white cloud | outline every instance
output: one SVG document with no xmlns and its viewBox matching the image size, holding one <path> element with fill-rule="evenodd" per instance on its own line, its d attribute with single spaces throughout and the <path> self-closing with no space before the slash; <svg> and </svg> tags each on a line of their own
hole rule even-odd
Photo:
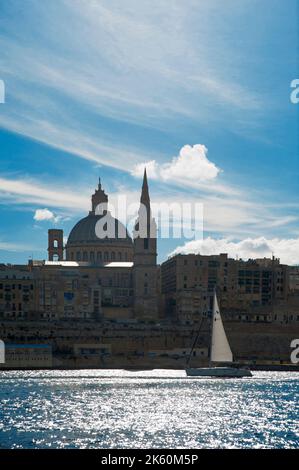
<svg viewBox="0 0 299 470">
<path fill-rule="evenodd" d="M 55 214 L 53 212 L 46 208 L 42 209 L 38 209 L 36 210 L 33 218 L 37 221 L 50 221 L 57 222 L 60 220 L 60 216 L 55 216 Z"/>
<path fill-rule="evenodd" d="M 70 212 L 78 212 L 88 209 L 90 202 L 90 194 L 84 190 L 79 190 L 75 193 L 66 189 L 62 190 L 61 187 L 58 187 L 47 185 L 42 186 L 34 180 L 24 179 L 14 179 L 0 178 L 0 192 L 1 200 L 7 200 L 11 203 L 22 204 L 34 204 L 45 205 L 53 207 L 66 208 Z"/>
<path fill-rule="evenodd" d="M 264 237 L 248 238 L 238 241 L 233 240 L 229 238 L 215 239 L 211 237 L 207 237 L 202 241 L 191 241 L 182 246 L 177 247 L 170 255 L 181 253 L 183 254 L 198 253 L 205 255 L 211 255 L 223 253 L 227 253 L 230 257 L 234 258 L 238 257 L 244 259 L 270 257 L 273 255 L 278 258 L 279 258 L 282 263 L 290 265 L 299 264 L 299 238 L 288 239 L 284 238 L 276 238 L 268 239 Z"/>
<path fill-rule="evenodd" d="M 178 183 L 192 186 L 212 181 L 217 177 L 221 170 L 212 162 L 207 158 L 208 150 L 203 144 L 195 144 L 194 146 L 188 145 L 184 145 L 181 149 L 178 156 L 173 158 L 171 162 L 160 164 L 154 160 L 135 165 L 130 173 L 134 176 L 139 177 L 143 175 L 144 168 L 146 167 L 147 169 L 148 176 L 154 179 L 158 179 L 174 183 Z"/>
<path fill-rule="evenodd" d="M 157 162 L 156 160 L 153 160 L 142 163 L 139 163 L 135 165 L 131 171 L 132 175 L 138 178 L 142 178 L 144 173 L 144 169 L 146 168 L 148 178 L 153 179 L 157 179 L 159 178 L 159 174 L 160 166 Z"/>
<path fill-rule="evenodd" d="M 174 157 L 170 163 L 162 166 L 161 173 L 162 178 L 166 180 L 173 180 L 175 181 L 184 179 L 191 180 L 207 181 L 216 178 L 220 171 L 213 162 L 209 161 L 207 157 L 208 149 L 203 145 L 197 144 L 193 146 L 188 145 L 182 146 L 178 157 Z"/>
</svg>

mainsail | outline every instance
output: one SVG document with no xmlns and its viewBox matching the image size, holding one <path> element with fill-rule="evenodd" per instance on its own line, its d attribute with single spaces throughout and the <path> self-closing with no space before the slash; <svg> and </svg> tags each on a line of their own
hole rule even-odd
<svg viewBox="0 0 299 470">
<path fill-rule="evenodd" d="M 214 293 L 212 328 L 211 352 L 210 357 L 211 362 L 233 362 L 233 355 L 225 332 L 217 300 L 216 293 Z"/>
</svg>

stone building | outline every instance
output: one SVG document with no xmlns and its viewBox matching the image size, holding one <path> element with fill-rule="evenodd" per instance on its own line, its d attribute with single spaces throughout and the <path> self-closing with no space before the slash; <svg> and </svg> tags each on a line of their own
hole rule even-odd
<svg viewBox="0 0 299 470">
<path fill-rule="evenodd" d="M 167 316 L 174 318 L 183 323 L 199 321 L 201 312 L 207 316 L 211 310 L 214 287 L 216 288 L 222 311 L 232 318 L 247 321 L 265 321 L 280 320 L 274 310 L 288 303 L 289 297 L 288 266 L 280 264 L 279 259 L 258 259 L 245 261 L 232 259 L 225 254 L 207 256 L 201 255 L 190 254 L 186 255 L 176 255 L 161 264 L 161 291 L 164 298 Z"/>
<path fill-rule="evenodd" d="M 119 320 L 134 318 L 146 320 L 155 320 L 158 314 L 157 283 L 158 268 L 157 263 L 156 225 L 152 216 L 146 171 L 145 170 L 140 201 L 140 207 L 132 240 L 125 226 L 108 212 L 108 197 L 102 188 L 100 182 L 91 199 L 91 209 L 88 215 L 77 223 L 70 232 L 65 247 L 63 243 L 63 231 L 58 229 L 50 229 L 48 237 L 48 261 L 29 261 L 28 266 L 0 266 L 0 319 L 15 319 L 20 318 L 40 320 L 68 320 L 72 319 L 99 320 L 107 318 Z"/>
<path fill-rule="evenodd" d="M 299 266 L 291 266 L 293 267 L 289 267 L 289 277 L 288 275 L 289 281 L 289 291 L 293 293 L 299 295 Z"/>
<path fill-rule="evenodd" d="M 27 319 L 31 317 L 36 308 L 36 286 L 33 274 L 30 270 L 29 266 L 3 265 L 0 265 L 0 319 Z"/>
<path fill-rule="evenodd" d="M 213 292 L 216 288 L 222 312 L 228 320 L 246 322 L 267 322 L 290 323 L 299 321 L 299 267 L 291 267 L 281 264 L 278 259 L 258 259 L 245 261 L 232 259 L 225 254 L 207 256 L 198 254 L 175 255 L 157 267 L 157 227 L 152 215 L 147 176 L 145 170 L 142 187 L 138 215 L 132 236 L 121 222 L 112 216 L 108 209 L 108 198 L 100 182 L 91 198 L 91 209 L 87 216 L 77 222 L 70 232 L 65 245 L 63 230 L 51 228 L 48 233 L 48 261 L 31 260 L 27 265 L 0 265 L 0 319 L 15 320 L 67 321 L 71 320 L 100 321 L 107 319 L 115 321 L 131 320 L 152 321 L 164 319 L 181 324 L 201 323 L 211 313 Z"/>
</svg>

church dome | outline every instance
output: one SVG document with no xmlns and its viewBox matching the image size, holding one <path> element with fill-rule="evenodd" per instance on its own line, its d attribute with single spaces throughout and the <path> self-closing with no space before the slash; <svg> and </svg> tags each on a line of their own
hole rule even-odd
<svg viewBox="0 0 299 470">
<path fill-rule="evenodd" d="M 111 236 L 103 236 L 104 234 L 100 237 L 97 236 L 97 223 L 101 220 L 103 216 L 90 213 L 88 216 L 82 219 L 74 226 L 69 235 L 67 243 L 68 246 L 81 244 L 86 245 L 92 244 L 93 245 L 125 245 L 132 246 L 132 240 L 128 233 L 128 232 L 124 225 L 118 220 L 114 218 L 108 213 L 105 218 L 105 223 L 108 219 L 108 226 L 112 228 Z M 103 230 L 106 230 L 105 226 Z"/>
<path fill-rule="evenodd" d="M 71 231 L 66 244 L 66 254 L 67 260 L 86 261 L 93 263 L 97 263 L 115 261 L 132 261 L 133 255 L 133 242 L 125 226 L 118 220 L 114 218 L 108 210 L 108 197 L 102 188 L 100 181 L 98 187 L 92 197 L 92 209 L 86 217 L 78 221 Z"/>
</svg>

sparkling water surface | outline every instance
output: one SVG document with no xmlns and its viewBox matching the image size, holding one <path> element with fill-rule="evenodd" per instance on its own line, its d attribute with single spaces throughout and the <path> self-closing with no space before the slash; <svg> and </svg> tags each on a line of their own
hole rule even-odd
<svg viewBox="0 0 299 470">
<path fill-rule="evenodd" d="M 81 370 L 77 371 L 22 371 L 0 372 L 0 448 L 199 448 L 299 448 L 298 392 L 299 388 L 299 374 L 284 372 L 254 372 L 254 378 L 227 379 L 187 378 L 184 371 L 168 370 L 159 370 L 136 372 L 112 370 Z"/>
</svg>

